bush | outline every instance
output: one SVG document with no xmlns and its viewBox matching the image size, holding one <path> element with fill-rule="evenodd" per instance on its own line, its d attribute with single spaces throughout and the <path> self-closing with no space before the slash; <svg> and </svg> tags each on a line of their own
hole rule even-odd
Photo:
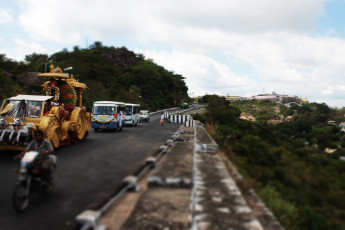
<svg viewBox="0 0 345 230">
<path fill-rule="evenodd" d="M 288 114 L 295 113 L 292 121 L 279 123 L 275 125 L 264 122 L 256 122 L 237 119 L 235 111 L 231 115 L 225 106 L 223 111 L 209 112 L 207 118 L 214 123 L 220 122 L 217 131 L 217 138 L 218 144 L 228 147 L 232 150 L 228 155 L 238 168 L 241 173 L 251 181 L 260 190 L 259 194 L 279 220 L 285 229 L 302 230 L 320 230 L 329 229 L 336 230 L 345 229 L 344 213 L 345 205 L 345 172 L 345 164 L 339 160 L 339 156 L 345 156 L 345 149 L 339 149 L 333 154 L 322 153 L 326 147 L 337 148 L 345 146 L 343 138 L 344 134 L 337 127 L 328 125 L 325 120 L 332 111 L 325 105 L 319 105 L 315 103 L 292 109 L 281 108 L 282 112 Z M 266 108 L 267 102 L 248 101 L 231 103 L 232 106 L 236 106 L 246 113 L 261 117 L 268 115 L 270 110 Z M 334 114 L 339 117 L 343 116 L 345 109 Z"/>
<path fill-rule="evenodd" d="M 305 140 L 301 138 L 296 138 L 298 139 L 294 139 L 292 145 L 293 143 L 294 148 L 301 148 L 305 147 L 305 142 L 306 142 Z"/>
<path fill-rule="evenodd" d="M 299 214 L 298 223 L 297 221 L 299 228 L 297 229 L 306 230 L 317 230 L 334 229 L 328 227 L 327 224 L 327 220 L 322 216 L 315 211 L 315 210 L 308 206 L 304 206 L 299 208 Z"/>
<path fill-rule="evenodd" d="M 234 151 L 239 154 L 246 157 L 248 159 L 248 163 L 261 165 L 264 166 L 272 166 L 276 163 L 279 158 L 279 156 L 275 155 L 273 151 L 273 148 L 269 147 L 264 141 L 257 136 L 249 135 L 247 135 L 241 139 L 240 142 L 234 145 Z"/>
<path fill-rule="evenodd" d="M 279 193 L 274 187 L 270 186 L 265 186 L 259 193 L 260 197 L 263 199 L 266 204 L 272 211 L 285 228 L 290 230 L 299 229 L 297 223 L 296 225 L 298 218 L 298 210 L 294 204 L 290 202 L 283 199 Z"/>
<path fill-rule="evenodd" d="M 306 148 L 305 148 L 301 147 L 303 148 L 294 149 L 293 153 L 299 157 L 302 158 L 307 158 L 310 154 L 310 150 Z"/>
<path fill-rule="evenodd" d="M 204 115 L 203 114 L 195 113 L 197 114 L 193 114 L 192 116 L 194 120 L 198 120 L 203 123 L 205 124 L 206 123 L 206 119 Z"/>
</svg>

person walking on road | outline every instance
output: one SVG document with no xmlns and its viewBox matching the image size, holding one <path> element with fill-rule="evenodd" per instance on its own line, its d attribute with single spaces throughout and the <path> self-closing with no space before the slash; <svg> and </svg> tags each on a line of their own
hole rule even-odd
<svg viewBox="0 0 345 230">
<path fill-rule="evenodd" d="M 165 114 L 161 113 L 160 119 L 160 123 L 163 127 L 164 121 L 164 115 Z"/>
</svg>

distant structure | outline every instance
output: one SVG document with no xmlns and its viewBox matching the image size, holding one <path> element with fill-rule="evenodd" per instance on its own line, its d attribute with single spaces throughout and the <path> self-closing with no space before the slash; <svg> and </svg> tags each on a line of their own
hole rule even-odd
<svg viewBox="0 0 345 230">
<path fill-rule="evenodd" d="M 227 99 L 225 100 L 234 101 L 238 101 L 246 99 L 247 98 L 245 98 L 238 96 L 230 96 L 228 93 L 225 98 Z"/>
<path fill-rule="evenodd" d="M 345 132 L 345 122 L 340 122 L 339 126 L 341 129 L 341 131 Z"/>
<path fill-rule="evenodd" d="M 231 96 L 228 94 L 225 96 L 226 100 L 231 101 L 250 100 L 267 100 L 271 101 L 275 103 L 279 103 L 285 105 L 298 104 L 302 104 L 308 101 L 307 98 L 304 98 L 296 96 L 291 96 L 283 94 L 278 94 L 275 92 L 270 93 L 272 94 L 260 94 L 249 97 Z"/>
<path fill-rule="evenodd" d="M 286 96 L 284 95 L 279 96 L 281 95 L 279 95 L 274 92 L 271 94 L 262 94 L 256 95 L 251 97 L 250 99 L 261 100 L 268 100 L 274 102 L 278 102 L 280 100 L 281 96 Z"/>
</svg>

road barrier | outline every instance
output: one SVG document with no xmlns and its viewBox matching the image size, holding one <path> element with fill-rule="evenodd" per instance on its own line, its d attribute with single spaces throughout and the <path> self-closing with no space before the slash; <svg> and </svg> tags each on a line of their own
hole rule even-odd
<svg viewBox="0 0 345 230">
<path fill-rule="evenodd" d="M 184 124 L 184 126 L 192 127 L 194 126 L 194 122 L 192 116 L 190 115 L 183 115 L 172 113 L 165 112 L 164 115 L 165 119 L 169 121 L 169 122 L 176 123 Z"/>
<path fill-rule="evenodd" d="M 106 227 L 101 223 L 101 219 L 118 200 L 128 192 L 133 191 L 139 191 L 139 180 L 150 170 L 154 169 L 156 165 L 157 160 L 159 160 L 163 155 L 167 153 L 169 147 L 171 147 L 174 143 L 173 139 L 166 140 L 166 145 L 160 146 L 159 152 L 155 157 L 151 157 L 147 158 L 145 163 L 138 171 L 135 175 L 130 175 L 125 177 L 120 187 L 120 191 L 117 192 L 115 196 L 108 201 L 104 206 L 97 210 L 86 210 L 80 214 L 76 217 L 77 229 L 82 230 L 106 230 Z"/>
<path fill-rule="evenodd" d="M 168 119 L 169 119 L 170 122 L 177 123 L 181 123 L 181 124 L 186 122 L 191 119 L 191 115 L 181 115 L 171 114 Z"/>
<path fill-rule="evenodd" d="M 194 127 L 195 125 L 195 120 L 191 119 L 187 121 L 186 120 L 185 126 L 188 127 Z"/>
</svg>

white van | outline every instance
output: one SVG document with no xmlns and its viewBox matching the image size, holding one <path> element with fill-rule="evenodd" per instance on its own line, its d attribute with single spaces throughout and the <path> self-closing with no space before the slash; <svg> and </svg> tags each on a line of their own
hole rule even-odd
<svg viewBox="0 0 345 230">
<path fill-rule="evenodd" d="M 149 115 L 149 111 L 147 110 L 141 110 L 140 113 L 140 122 L 149 122 L 150 118 Z"/>
<path fill-rule="evenodd" d="M 125 124 L 129 126 L 133 126 L 138 124 L 140 120 L 140 104 L 137 104 L 125 103 L 126 109 L 126 120 Z"/>
<path fill-rule="evenodd" d="M 109 101 L 98 101 L 94 102 L 91 114 L 91 126 L 94 130 L 96 132 L 101 129 L 103 130 L 106 129 L 117 131 L 118 129 L 122 130 L 122 128 L 125 124 L 125 120 L 121 115 L 124 111 L 126 107 L 125 108 L 125 103 L 121 102 Z"/>
</svg>

